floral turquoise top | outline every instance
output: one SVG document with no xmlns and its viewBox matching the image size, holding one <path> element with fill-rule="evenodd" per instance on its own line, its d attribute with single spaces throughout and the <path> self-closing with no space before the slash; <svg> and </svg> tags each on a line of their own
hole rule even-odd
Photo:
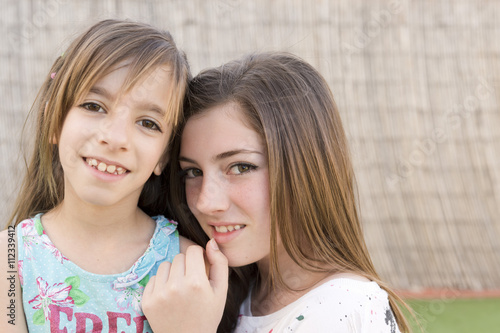
<svg viewBox="0 0 500 333">
<path fill-rule="evenodd" d="M 176 222 L 167 220 L 164 216 L 152 217 L 156 222 L 156 229 L 147 249 L 129 270 L 121 274 L 107 275 L 94 274 L 83 270 L 65 257 L 54 245 L 44 231 L 40 214 L 33 218 L 22 221 L 17 228 L 19 254 L 18 255 L 18 266 L 22 290 L 24 311 L 30 333 L 37 332 L 103 332 L 130 332 L 139 333 L 152 331 L 142 311 L 140 302 L 144 288 L 150 277 L 156 274 L 159 264 L 165 261 L 171 262 L 174 256 L 179 253 L 179 237 L 176 228 Z"/>
</svg>

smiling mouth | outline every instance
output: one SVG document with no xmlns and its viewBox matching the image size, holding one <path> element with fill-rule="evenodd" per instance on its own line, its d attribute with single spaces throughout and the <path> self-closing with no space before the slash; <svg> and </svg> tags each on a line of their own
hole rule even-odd
<svg viewBox="0 0 500 333">
<path fill-rule="evenodd" d="M 245 227 L 245 225 L 241 224 L 242 225 L 237 225 L 219 226 L 214 226 L 216 232 L 220 233 L 224 233 L 231 232 L 237 230 L 239 230 Z"/>
<path fill-rule="evenodd" d="M 121 175 L 127 172 L 129 171 L 119 166 L 104 163 L 104 162 L 97 160 L 93 158 L 84 158 L 84 161 L 90 166 L 100 171 L 100 172 L 117 175 Z"/>
</svg>

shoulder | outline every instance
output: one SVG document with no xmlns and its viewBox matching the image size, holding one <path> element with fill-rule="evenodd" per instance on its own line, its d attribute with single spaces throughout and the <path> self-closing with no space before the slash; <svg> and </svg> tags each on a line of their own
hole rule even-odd
<svg viewBox="0 0 500 333">
<path fill-rule="evenodd" d="M 0 232 L 0 251 L 3 255 L 2 256 L 4 259 L 0 264 L 1 271 L 7 275 L 13 273 L 17 274 L 17 255 L 16 251 L 17 247 L 17 240 L 14 226 L 9 228 Z"/>
<path fill-rule="evenodd" d="M 153 216 L 151 217 L 155 222 L 160 229 L 167 229 L 172 231 L 172 232 L 176 230 L 177 228 L 178 223 L 176 221 L 172 220 L 169 219 L 162 215 L 156 215 L 158 216 Z"/>
<path fill-rule="evenodd" d="M 177 222 L 168 219 L 162 215 L 154 216 L 151 217 L 156 224 L 155 230 L 152 238 L 150 242 L 151 243 L 150 247 L 165 260 L 171 262 L 174 256 L 179 253 L 179 244 L 180 240 L 179 234 L 177 228 Z"/>
<path fill-rule="evenodd" d="M 9 232 L 11 233 L 15 231 L 11 228 L 13 227 L 7 227 L 9 228 L 1 231 L 0 232 L 0 243 L 1 241 L 3 245 L 8 238 L 8 234 Z"/>
<path fill-rule="evenodd" d="M 16 246 L 17 240 L 16 231 L 15 227 L 9 226 L 8 228 L 0 232 L 0 251 L 8 253 L 13 252 L 11 253 L 15 253 Z"/>
<path fill-rule="evenodd" d="M 389 305 L 387 293 L 374 282 L 343 278 L 328 281 L 310 292 L 299 300 L 301 313 L 296 316 L 301 332 L 318 331 L 330 331 L 333 327 L 339 332 L 361 331 L 365 332 L 385 332 L 392 333 L 396 332 L 391 325 L 390 318 L 394 321 Z"/>
<path fill-rule="evenodd" d="M 43 232 L 43 227 L 41 223 L 41 216 L 44 215 L 40 213 L 30 218 L 25 219 L 21 221 L 15 226 L 9 226 L 7 230 L 11 232 L 18 233 L 23 236 L 32 236 L 41 235 Z"/>
<path fill-rule="evenodd" d="M 188 247 L 192 245 L 197 245 L 196 243 L 182 236 L 178 236 L 177 228 L 178 223 L 174 220 L 170 220 L 162 215 L 152 217 L 159 227 L 160 231 L 161 229 L 164 233 L 177 236 L 179 240 L 180 253 L 185 253 Z"/>
<path fill-rule="evenodd" d="M 16 239 L 15 238 L 15 230 L 13 227 L 9 227 L 9 228 L 4 230 L 0 232 L 0 251 L 6 251 L 8 252 L 9 247 L 15 248 Z M 10 247 L 9 244 L 13 244 Z"/>
<path fill-rule="evenodd" d="M 179 238 L 179 234 L 177 229 L 178 223 L 175 221 L 167 218 L 161 215 L 150 217 L 156 222 L 156 227 L 155 232 L 153 237 L 157 240 L 158 238 L 163 239 L 168 239 L 169 242 L 175 241 L 177 243 Z"/>
<path fill-rule="evenodd" d="M 180 253 L 186 253 L 188 247 L 194 245 L 196 246 L 197 244 L 190 240 L 182 236 L 179 237 L 180 247 Z"/>
</svg>

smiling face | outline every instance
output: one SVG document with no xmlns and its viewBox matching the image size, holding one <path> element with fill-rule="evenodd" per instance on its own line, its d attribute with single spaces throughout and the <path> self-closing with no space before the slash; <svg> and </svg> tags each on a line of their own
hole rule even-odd
<svg viewBox="0 0 500 333">
<path fill-rule="evenodd" d="M 180 166 L 184 173 L 187 204 L 207 235 L 216 240 L 223 253 L 227 256 L 230 266 L 236 267 L 256 262 L 268 257 L 270 252 L 270 207 L 268 161 L 265 147 L 259 135 L 244 123 L 244 115 L 239 106 L 233 103 L 215 107 L 189 119 L 183 131 L 180 153 Z"/>
<path fill-rule="evenodd" d="M 121 89 L 130 69 L 125 65 L 115 69 L 96 83 L 85 97 L 70 109 L 64 122 L 58 142 L 59 155 L 64 173 L 64 200 L 74 200 L 78 203 L 102 206 L 127 205 L 137 206 L 137 202 L 144 185 L 153 172 L 157 175 L 161 173 L 163 164 L 162 159 L 171 134 L 171 126 L 165 119 L 168 103 L 167 90 L 171 89 L 169 67 L 165 66 L 157 68 L 126 92 Z"/>
</svg>

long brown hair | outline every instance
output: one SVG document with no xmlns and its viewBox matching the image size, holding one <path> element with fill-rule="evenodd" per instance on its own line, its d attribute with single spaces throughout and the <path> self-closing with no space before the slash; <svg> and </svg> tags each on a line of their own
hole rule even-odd
<svg viewBox="0 0 500 333">
<path fill-rule="evenodd" d="M 277 240 L 278 234 L 287 253 L 302 268 L 316 272 L 353 272 L 378 283 L 389 295 L 389 302 L 400 328 L 404 332 L 410 331 L 407 321 L 397 304 L 401 299 L 381 281 L 375 270 L 364 241 L 356 207 L 355 179 L 347 141 L 333 96 L 325 80 L 312 66 L 295 56 L 283 53 L 263 53 L 250 55 L 219 67 L 203 71 L 192 80 L 189 86 L 185 108 L 184 121 L 213 107 L 228 103 L 237 103 L 245 114 L 248 124 L 262 137 L 267 149 L 269 171 L 271 218 L 271 282 L 286 287 L 281 274 L 277 258 Z M 175 140 L 171 158 L 172 175 L 171 184 L 173 209 L 177 210 L 180 222 L 193 230 L 199 227 L 187 208 L 183 186 L 179 176 L 177 157 L 180 145 L 180 133 Z M 237 307 L 248 289 L 249 277 L 239 269 L 233 269 L 233 280 L 230 284 L 230 292 L 225 316 L 234 316 L 229 306 Z M 255 266 L 242 268 L 257 274 Z M 220 333 L 230 331 L 229 325 L 220 329 Z"/>
<path fill-rule="evenodd" d="M 132 88 L 134 84 L 159 66 L 165 65 L 169 66 L 172 83 L 170 91 L 165 91 L 169 96 L 169 105 L 166 113 L 167 121 L 174 126 L 179 122 L 182 116 L 182 103 L 190 76 L 189 67 L 184 53 L 179 50 L 169 32 L 159 30 L 149 25 L 123 20 L 104 20 L 95 24 L 74 40 L 62 56 L 57 59 L 48 73 L 29 114 L 36 117 L 35 142 L 25 178 L 9 222 L 15 224 L 40 212 L 46 212 L 55 207 L 62 201 L 64 193 L 63 171 L 59 160 L 58 151 L 52 141 L 59 136 L 66 116 L 70 108 L 82 98 L 96 82 L 122 63 L 127 62 L 130 71 L 122 89 L 126 91 Z M 138 205 L 149 214 L 159 212 L 167 199 L 161 200 L 165 195 L 168 178 L 152 175 L 143 188 Z"/>
</svg>

